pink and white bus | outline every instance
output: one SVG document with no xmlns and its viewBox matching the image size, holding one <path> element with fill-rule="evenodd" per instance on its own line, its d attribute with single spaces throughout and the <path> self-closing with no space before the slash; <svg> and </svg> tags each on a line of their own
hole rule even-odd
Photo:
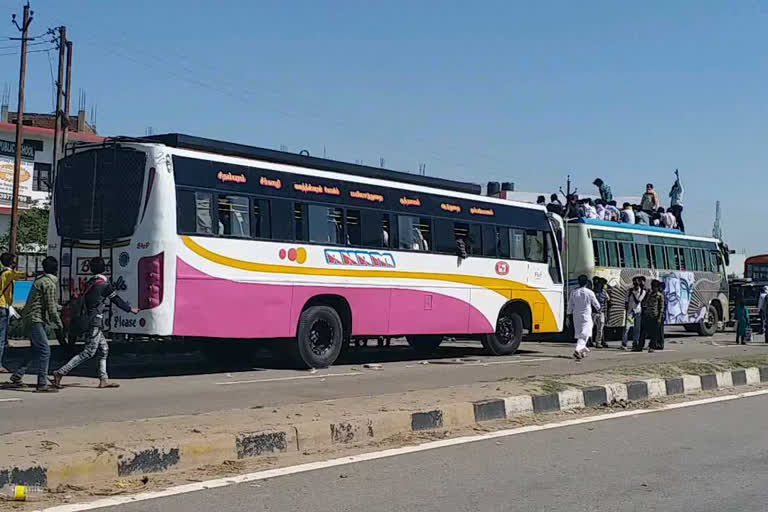
<svg viewBox="0 0 768 512">
<path fill-rule="evenodd" d="M 302 367 L 326 367 L 335 361 L 343 344 L 356 337 L 405 336 L 414 349 L 433 351 L 447 335 L 478 338 L 492 355 L 515 353 L 525 333 L 560 332 L 563 324 L 563 290 L 561 265 L 546 211 L 541 207 L 482 196 L 475 185 L 176 134 L 137 139 L 110 139 L 103 143 L 77 146 L 59 164 L 51 217 L 48 253 L 60 259 L 63 300 L 84 284 L 89 274 L 88 259 L 98 254 L 108 259 L 112 279 L 125 297 L 142 310 L 136 317 L 113 311 L 108 324 L 113 334 L 221 339 L 283 339 Z"/>
</svg>

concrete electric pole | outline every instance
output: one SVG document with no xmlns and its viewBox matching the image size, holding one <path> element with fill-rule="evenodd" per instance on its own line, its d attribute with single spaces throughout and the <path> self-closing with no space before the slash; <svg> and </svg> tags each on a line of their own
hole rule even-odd
<svg viewBox="0 0 768 512">
<path fill-rule="evenodd" d="M 16 255 L 18 231 L 18 217 L 19 195 L 21 163 L 23 138 L 23 118 L 25 91 L 26 59 L 27 55 L 28 31 L 34 13 L 30 10 L 30 6 L 28 2 L 24 7 L 22 25 L 17 24 L 15 13 L 12 16 L 12 22 L 22 34 L 20 39 L 21 43 L 21 49 L 17 115 L 16 136 L 13 188 L 11 216 L 11 222 L 9 246 L 9 251 L 12 255 Z M 19 38 L 11 38 L 14 40 L 19 40 Z"/>
</svg>

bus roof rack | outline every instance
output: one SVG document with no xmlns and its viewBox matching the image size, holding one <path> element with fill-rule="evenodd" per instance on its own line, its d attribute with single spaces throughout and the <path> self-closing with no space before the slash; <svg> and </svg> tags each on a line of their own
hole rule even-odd
<svg viewBox="0 0 768 512">
<path fill-rule="evenodd" d="M 194 150 L 224 155 L 256 159 L 275 163 L 305 167 L 371 178 L 388 180 L 428 187 L 444 189 L 459 192 L 480 195 L 481 191 L 480 185 L 472 183 L 456 181 L 361 165 L 275 150 L 175 133 L 145 136 L 139 139 L 142 142 L 157 142 L 171 147 Z"/>
</svg>

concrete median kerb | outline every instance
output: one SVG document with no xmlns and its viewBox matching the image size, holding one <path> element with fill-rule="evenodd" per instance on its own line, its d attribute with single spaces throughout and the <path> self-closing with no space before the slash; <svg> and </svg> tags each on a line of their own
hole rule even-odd
<svg viewBox="0 0 768 512">
<path fill-rule="evenodd" d="M 246 428 L 232 433 L 167 439 L 155 446 L 124 447 L 109 453 L 71 453 L 63 455 L 39 456 L 27 464 L 21 464 L 15 459 L 8 464 L 0 464 L 0 487 L 8 483 L 45 486 L 52 488 L 62 484 L 81 484 L 151 473 L 164 473 L 193 468 L 207 464 L 221 464 L 227 461 L 268 456 L 273 457 L 288 453 L 308 454 L 315 450 L 326 450 L 350 445 L 363 446 L 367 443 L 383 441 L 412 433 L 441 432 L 527 415 L 566 411 L 669 396 L 689 395 L 708 390 L 755 385 L 768 382 L 768 368 L 750 367 L 704 375 L 684 375 L 566 389 L 546 395 L 518 395 L 467 402 L 457 402 L 430 409 L 386 411 L 357 418 L 343 412 L 336 422 L 316 421 L 297 424 L 290 423 L 279 428 L 253 431 Z"/>
</svg>

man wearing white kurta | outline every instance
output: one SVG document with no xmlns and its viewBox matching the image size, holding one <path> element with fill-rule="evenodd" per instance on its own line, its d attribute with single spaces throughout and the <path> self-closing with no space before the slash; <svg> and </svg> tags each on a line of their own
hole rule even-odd
<svg viewBox="0 0 768 512">
<path fill-rule="evenodd" d="M 587 276 L 583 275 L 578 277 L 579 287 L 571 292 L 570 298 L 568 304 L 567 313 L 573 316 L 574 332 L 577 341 L 574 356 L 577 359 L 582 359 L 589 351 L 587 344 L 588 339 L 592 336 L 593 324 L 593 313 L 600 312 L 600 305 L 593 291 L 586 287 L 588 280 Z"/>
</svg>

